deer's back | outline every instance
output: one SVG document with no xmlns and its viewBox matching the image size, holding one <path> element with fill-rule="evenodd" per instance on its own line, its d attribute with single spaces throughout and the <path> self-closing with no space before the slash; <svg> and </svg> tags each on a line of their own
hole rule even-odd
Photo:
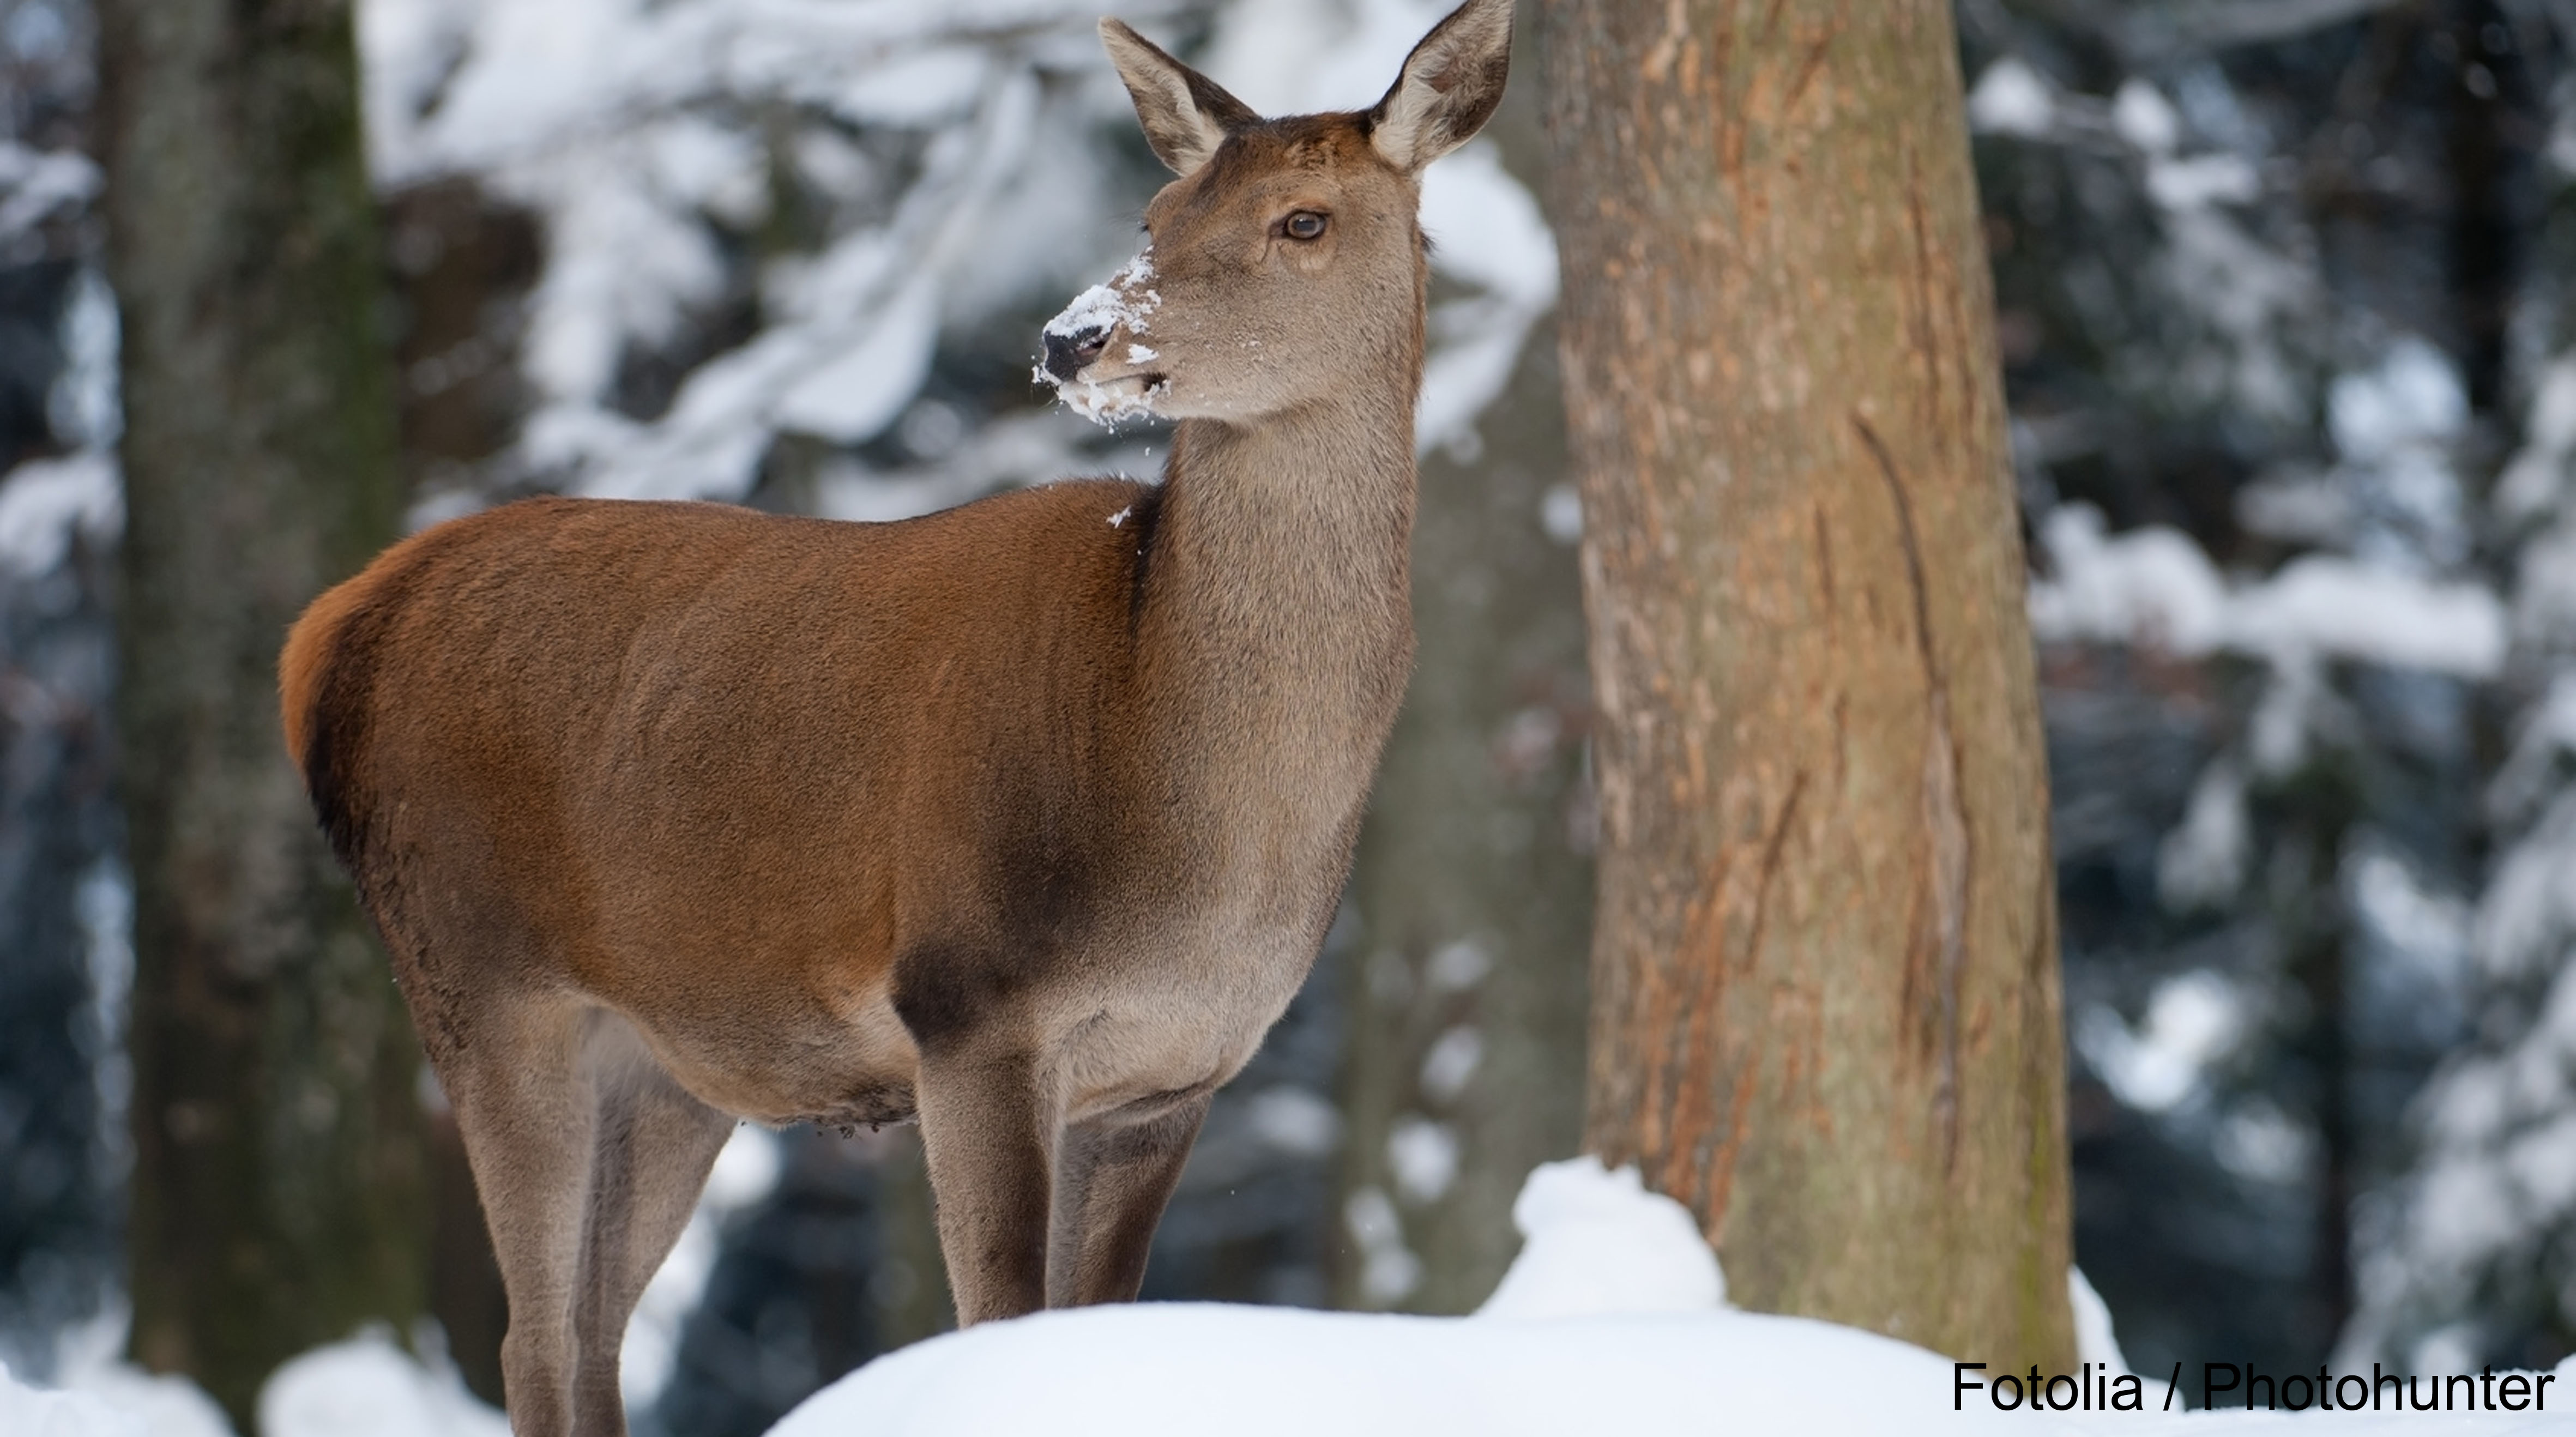
<svg viewBox="0 0 2576 1437">
<path fill-rule="evenodd" d="M 1128 482 L 1091 481 L 1022 492 L 896 525 L 854 525 L 768 516 L 725 506 L 534 500 L 454 521 L 413 537 L 316 603 L 292 634 L 281 670 L 287 733 L 325 826 L 398 955 L 425 955 L 405 977 L 430 1044 L 442 1042 L 438 1012 L 488 990 L 576 986 L 687 1047 L 689 1025 L 741 1023 L 777 1040 L 803 1025 L 882 1021 L 889 969 L 900 944 L 1072 920 L 1042 909 L 1078 896 L 1131 820 L 1112 800 L 1134 718 L 1127 663 L 1139 528 L 1106 522 L 1122 509 L 1151 510 L 1152 492 Z"/>
</svg>

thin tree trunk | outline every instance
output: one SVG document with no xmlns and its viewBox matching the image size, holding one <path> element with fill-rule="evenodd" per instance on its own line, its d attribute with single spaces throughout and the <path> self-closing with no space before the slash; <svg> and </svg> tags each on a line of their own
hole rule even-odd
<svg viewBox="0 0 2576 1437">
<path fill-rule="evenodd" d="M 1347 1017 L 1340 1095 L 1345 1121 L 1332 1295 L 1337 1306 L 1456 1313 L 1479 1306 L 1521 1247 L 1510 1209 L 1531 1167 L 1580 1150 L 1587 947 L 1593 878 L 1590 794 L 1581 767 L 1589 714 L 1579 580 L 1566 512 L 1549 531 L 1548 493 L 1568 480 L 1565 420 L 1551 323 L 1528 337 L 1508 386 L 1479 419 L 1480 455 L 1426 454 L 1412 547 L 1418 662 L 1371 801 L 1349 889 L 1359 926 L 1343 985 Z M 1483 134 L 1517 174 L 1537 178 L 1546 164 L 1532 5 L 1523 0 L 1512 86 Z"/>
<path fill-rule="evenodd" d="M 1532 338 L 1512 385 L 1483 422 L 1486 456 L 1470 465 L 1436 454 L 1425 459 L 1414 545 L 1414 608 L 1421 655 L 1371 803 L 1350 890 L 1361 927 L 1349 979 L 1342 1215 L 1349 1232 L 1334 1273 L 1337 1306 L 1453 1313 L 1474 1309 L 1489 1294 L 1520 1246 L 1510 1208 L 1532 1166 L 1580 1150 L 1585 1029 L 1585 941 L 1591 909 L 1590 811 L 1580 772 L 1586 705 L 1579 586 L 1572 550 L 1544 529 L 1545 493 L 1565 475 L 1563 413 L 1546 329 Z"/>
<path fill-rule="evenodd" d="M 391 372 L 383 337 L 375 220 L 362 158 L 351 13 L 345 0 L 102 0 L 100 107 L 111 277 L 122 302 L 126 495 L 118 714 L 135 887 L 133 1351 L 148 1367 L 193 1375 L 247 1428 L 258 1385 L 280 1360 L 379 1318 L 404 1327 L 423 1310 L 428 1229 L 416 1052 L 385 966 L 321 840 L 279 736 L 273 664 L 286 627 L 306 601 L 394 536 L 399 504 Z"/>
<path fill-rule="evenodd" d="M 1589 526 L 1583 549 L 1602 820 L 1587 1141 L 1701 1215 L 1739 1304 L 1857 1324 L 1968 1359 L 2073 1371 L 2059 989 L 2043 751 L 1986 273 L 1947 0 L 1885 0 L 1861 7 L 1754 0 L 1548 0 L 1545 48 L 1564 277 L 1565 386 Z"/>
</svg>

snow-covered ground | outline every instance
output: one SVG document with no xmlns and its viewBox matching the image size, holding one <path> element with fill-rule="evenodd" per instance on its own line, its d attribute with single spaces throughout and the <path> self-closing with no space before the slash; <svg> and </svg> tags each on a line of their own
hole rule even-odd
<svg viewBox="0 0 2576 1437">
<path fill-rule="evenodd" d="M 1586 1157 L 1535 1170 L 1514 1209 L 1526 1246 L 1481 1311 L 1460 1319 L 1203 1304 L 1149 1304 L 1041 1314 L 926 1341 L 875 1361 L 813 1397 L 772 1428 L 771 1437 L 1043 1431 L 1073 1434 L 1384 1434 L 1797 1433 L 1804 1437 L 1937 1431 L 2068 1434 L 2240 1431 L 2288 1423 L 2331 1432 L 2576 1432 L 2576 1358 L 2550 1376 L 2550 1411 L 2421 1414 L 2380 1411 L 2187 1413 L 2201 1374 L 2187 1372 L 2168 1412 L 2162 1378 L 2128 1379 L 2142 1410 L 2104 1410 L 2126 1374 L 2105 1312 L 2080 1274 L 2070 1274 L 2091 1411 L 2068 1385 L 2053 1389 L 2076 1410 L 2002 1409 L 1948 1358 L 1885 1337 L 1816 1321 L 1729 1309 L 1719 1265 L 1681 1206 L 1643 1190 L 1633 1170 L 1610 1172 Z M 260 1400 L 261 1437 L 504 1437 L 502 1418 L 383 1339 L 370 1336 L 308 1354 L 277 1373 Z M 232 1437 L 213 1405 L 187 1384 L 102 1361 L 70 1362 L 71 1391 L 35 1391 L 0 1374 L 0 1433 L 10 1437 Z"/>
</svg>

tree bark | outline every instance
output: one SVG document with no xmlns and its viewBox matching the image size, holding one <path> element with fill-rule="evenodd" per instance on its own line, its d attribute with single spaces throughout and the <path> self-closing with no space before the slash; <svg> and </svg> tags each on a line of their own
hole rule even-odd
<svg viewBox="0 0 2576 1437">
<path fill-rule="evenodd" d="M 280 1360 L 379 1318 L 405 1328 L 423 1309 L 428 1229 L 416 1052 L 387 970 L 318 834 L 279 735 L 273 664 L 287 625 L 310 598 L 393 538 L 400 515 L 393 385 L 381 324 L 379 249 L 362 151 L 351 14 L 345 0 L 102 0 L 100 108 L 111 278 L 122 302 L 127 524 L 122 557 L 119 722 L 135 890 L 133 1352 L 147 1367 L 194 1376 L 247 1428 L 259 1384 Z"/>
<path fill-rule="evenodd" d="M 2059 989 L 2044 758 L 1986 271 L 1947 0 L 1845 5 L 1746 0 L 1548 0 L 1544 48 L 1564 275 L 1564 379 L 1589 528 L 1583 546 L 1602 820 L 1587 1142 L 1699 1214 L 1741 1305 L 1851 1323 L 1972 1360 L 2073 1371 Z"/>
</svg>

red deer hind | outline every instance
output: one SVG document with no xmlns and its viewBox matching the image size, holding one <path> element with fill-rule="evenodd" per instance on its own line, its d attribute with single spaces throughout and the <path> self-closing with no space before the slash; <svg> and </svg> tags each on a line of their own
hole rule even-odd
<svg viewBox="0 0 2576 1437">
<path fill-rule="evenodd" d="M 900 524 L 837 524 L 712 505 L 528 500 L 425 530 L 314 602 L 280 661 L 285 736 L 328 834 L 383 936 L 427 1053 L 457 1112 L 508 1290 L 505 1386 L 519 1437 L 622 1433 L 618 1348 L 638 1293 L 670 1249 L 737 1117 L 769 1124 L 919 1121 L 961 1323 L 1135 1296 L 1153 1231 L 1215 1090 L 1241 1068 L 1309 972 L 1346 875 L 1363 805 L 1412 661 L 1407 569 L 1427 270 L 1417 216 L 1420 171 L 1484 124 L 1505 85 L 1511 0 L 1470 0 L 1423 39 L 1372 110 L 1268 120 L 1114 20 L 1100 28 L 1155 153 L 1179 175 L 1147 207 L 1148 254 L 1048 326 L 1045 370 L 1085 407 L 1177 418 L 1162 485 L 1090 479 L 1007 494 Z"/>
</svg>

